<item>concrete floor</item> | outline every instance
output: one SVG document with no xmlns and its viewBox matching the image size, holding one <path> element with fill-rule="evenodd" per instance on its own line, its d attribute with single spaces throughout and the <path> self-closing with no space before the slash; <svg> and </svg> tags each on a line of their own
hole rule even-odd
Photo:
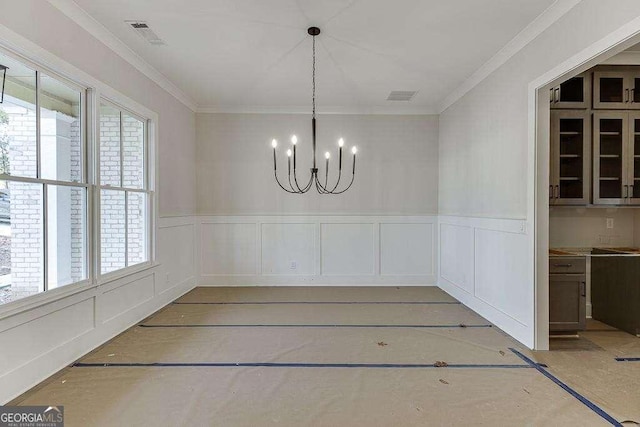
<svg viewBox="0 0 640 427">
<path fill-rule="evenodd" d="M 640 339 L 599 325 L 572 342 L 551 343 L 562 348 L 552 352 L 531 353 L 497 328 L 437 288 L 282 288 L 197 288 L 89 354 L 12 402 L 21 405 L 65 405 L 66 426 L 163 425 L 280 426 L 499 425 L 609 425 L 628 420 L 640 421 L 640 362 L 616 362 L 615 356 L 640 356 Z"/>
</svg>

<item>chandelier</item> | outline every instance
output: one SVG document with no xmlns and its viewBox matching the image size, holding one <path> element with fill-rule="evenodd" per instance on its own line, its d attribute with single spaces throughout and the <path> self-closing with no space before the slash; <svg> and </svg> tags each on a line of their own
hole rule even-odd
<svg viewBox="0 0 640 427">
<path fill-rule="evenodd" d="M 357 148 L 354 145 L 351 150 L 352 154 L 352 170 L 351 179 L 348 185 L 343 188 L 339 188 L 342 176 L 342 167 L 344 139 L 340 138 L 338 142 L 339 151 L 338 156 L 338 176 L 336 181 L 333 185 L 329 183 L 329 170 L 331 153 L 327 151 L 325 154 L 325 167 L 324 180 L 319 175 L 319 171 L 316 160 L 316 98 L 315 94 L 316 88 L 315 78 L 316 64 L 316 56 L 315 37 L 320 34 L 320 29 L 316 27 L 310 27 L 307 31 L 312 37 L 312 55 L 313 59 L 312 74 L 312 139 L 313 165 L 310 171 L 310 176 L 308 180 L 302 181 L 302 186 L 299 185 L 299 181 L 297 175 L 296 149 L 298 140 L 296 135 L 291 136 L 291 141 L 292 147 L 286 151 L 287 161 L 287 180 L 283 185 L 278 177 L 277 164 L 277 151 L 278 141 L 274 138 L 271 143 L 273 148 L 273 166 L 275 179 L 280 188 L 289 193 L 296 194 L 303 194 L 307 192 L 315 185 L 316 190 L 321 194 L 340 194 L 345 192 L 350 188 L 354 181 L 355 175 L 355 168 Z"/>
</svg>

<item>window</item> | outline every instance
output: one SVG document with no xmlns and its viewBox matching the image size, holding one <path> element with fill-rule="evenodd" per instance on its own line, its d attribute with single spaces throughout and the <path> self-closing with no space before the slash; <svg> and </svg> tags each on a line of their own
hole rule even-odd
<svg viewBox="0 0 640 427">
<path fill-rule="evenodd" d="M 86 88 L 0 49 L 0 65 L 7 67 L 4 100 L 0 105 L 0 305 L 73 284 L 85 284 L 126 274 L 129 267 L 142 266 L 151 260 L 153 196 L 149 175 L 150 166 L 147 119 L 100 96 L 95 89 Z M 94 109 L 87 99 L 101 101 Z M 100 129 L 96 136 L 85 129 Z"/>
<path fill-rule="evenodd" d="M 63 79 L 42 72 L 0 52 L 0 64 L 7 67 L 4 101 L 0 106 L 0 304 L 12 301 L 48 290 L 88 279 L 87 232 L 87 212 L 88 190 L 85 168 L 84 110 L 86 91 Z"/>
<path fill-rule="evenodd" d="M 150 194 L 147 176 L 147 156 L 146 121 L 132 113 L 121 108 L 103 99 L 100 104 L 99 123 L 100 127 L 99 162 L 100 192 L 100 245 L 101 249 L 100 264 L 100 273 L 104 274 L 149 261 L 148 240 L 149 222 L 148 218 Z"/>
</svg>

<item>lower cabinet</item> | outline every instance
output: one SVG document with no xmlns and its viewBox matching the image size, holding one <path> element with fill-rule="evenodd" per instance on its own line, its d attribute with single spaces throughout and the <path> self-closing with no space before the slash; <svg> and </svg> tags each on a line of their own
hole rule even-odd
<svg viewBox="0 0 640 427">
<path fill-rule="evenodd" d="M 640 257 L 610 256 L 606 257 L 593 257 L 592 262 L 592 317 L 609 325 L 632 334 L 640 336 Z M 610 251 L 600 250 L 596 253 L 612 255 Z"/>
<path fill-rule="evenodd" d="M 550 257 L 549 293 L 549 328 L 550 332 L 561 331 L 577 331 L 586 329 L 586 260 L 582 257 L 571 258 L 563 257 Z"/>
</svg>

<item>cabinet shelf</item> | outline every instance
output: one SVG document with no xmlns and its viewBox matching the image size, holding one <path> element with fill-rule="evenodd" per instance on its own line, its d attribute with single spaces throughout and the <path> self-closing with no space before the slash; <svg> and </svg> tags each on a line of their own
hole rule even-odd
<svg viewBox="0 0 640 427">
<path fill-rule="evenodd" d="M 602 181 L 618 181 L 622 179 L 619 177 L 600 177 L 599 179 Z"/>
<path fill-rule="evenodd" d="M 577 181 L 581 180 L 581 177 L 560 177 L 559 179 L 562 181 Z"/>
<path fill-rule="evenodd" d="M 602 131 L 598 134 L 606 136 L 620 136 L 621 134 L 621 132 L 612 132 Z"/>
<path fill-rule="evenodd" d="M 558 133 L 561 135 L 582 135 L 582 133 L 577 131 L 562 131 Z"/>
<path fill-rule="evenodd" d="M 582 155 L 574 154 L 562 154 L 561 153 L 560 158 L 580 158 L 581 156 Z M 638 157 L 640 157 L 639 155 Z"/>
<path fill-rule="evenodd" d="M 620 158 L 620 155 L 614 154 L 602 154 L 598 157 L 603 158 Z"/>
</svg>

